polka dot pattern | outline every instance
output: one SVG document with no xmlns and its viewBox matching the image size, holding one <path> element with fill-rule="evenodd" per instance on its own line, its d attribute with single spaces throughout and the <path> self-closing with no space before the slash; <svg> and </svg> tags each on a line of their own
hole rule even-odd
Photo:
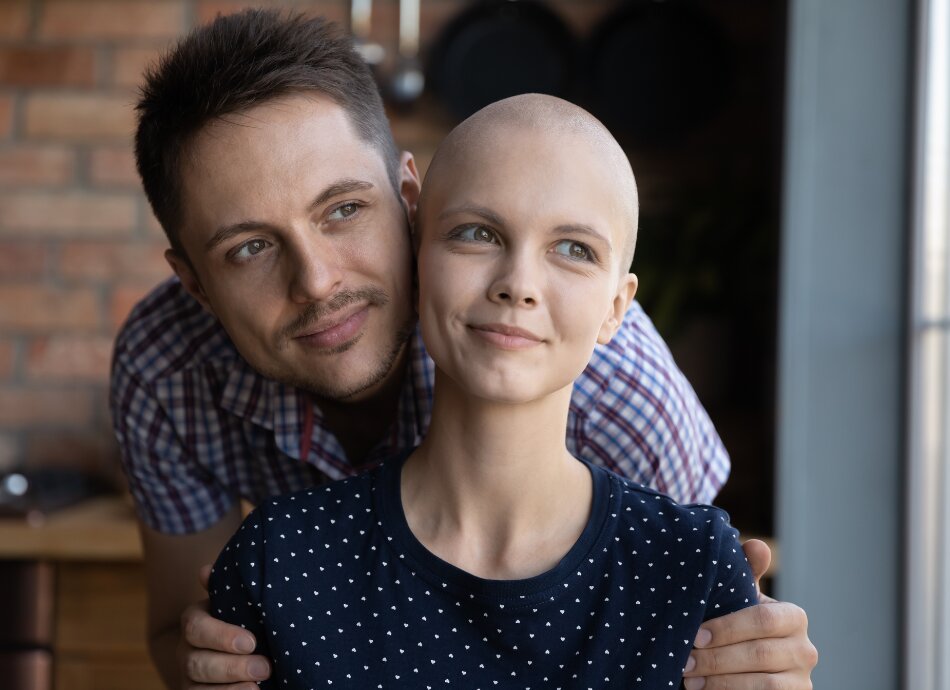
<svg viewBox="0 0 950 690">
<path fill-rule="evenodd" d="M 535 577 L 513 581 L 486 580 L 460 570 L 427 551 L 408 528 L 399 495 L 400 458 L 355 478 L 266 502 L 251 514 L 220 555 L 210 579 L 211 611 L 218 617 L 251 630 L 258 638 L 258 651 L 274 660 L 274 674 L 264 688 L 451 688 L 480 689 L 677 688 L 698 627 L 703 621 L 755 604 L 754 584 L 735 532 L 723 511 L 709 506 L 679 506 L 668 498 L 591 465 L 595 491 L 590 521 L 579 539 L 554 569 Z"/>
</svg>

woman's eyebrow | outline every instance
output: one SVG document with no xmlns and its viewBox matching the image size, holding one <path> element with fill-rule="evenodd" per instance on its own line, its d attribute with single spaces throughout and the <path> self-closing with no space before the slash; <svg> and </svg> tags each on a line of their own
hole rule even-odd
<svg viewBox="0 0 950 690">
<path fill-rule="evenodd" d="M 553 233 L 559 235 L 574 235 L 578 234 L 590 236 L 598 240 L 609 248 L 612 248 L 609 238 L 591 226 L 584 224 L 563 224 L 555 227 Z"/>
<path fill-rule="evenodd" d="M 442 210 L 438 216 L 439 221 L 452 215 L 465 214 L 470 214 L 478 216 L 484 219 L 493 225 L 498 226 L 504 226 L 504 220 L 496 213 L 487 207 L 476 204 L 464 203 L 459 205 L 453 206 Z"/>
</svg>

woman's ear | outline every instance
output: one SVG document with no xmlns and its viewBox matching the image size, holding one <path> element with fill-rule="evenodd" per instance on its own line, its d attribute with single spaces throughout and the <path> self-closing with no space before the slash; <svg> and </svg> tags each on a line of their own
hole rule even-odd
<svg viewBox="0 0 950 690">
<path fill-rule="evenodd" d="M 597 343 L 603 345 L 609 343 L 619 328 L 626 312 L 636 293 L 638 285 L 638 280 L 636 275 L 632 273 L 627 273 L 619 280 L 618 287 L 598 334 Z"/>
</svg>

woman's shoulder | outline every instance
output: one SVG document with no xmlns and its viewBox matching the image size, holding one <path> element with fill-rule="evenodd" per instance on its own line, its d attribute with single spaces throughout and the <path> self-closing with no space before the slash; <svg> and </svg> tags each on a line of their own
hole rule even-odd
<svg viewBox="0 0 950 690">
<path fill-rule="evenodd" d="M 683 537 L 679 543 L 688 540 L 693 541 L 701 536 L 708 539 L 711 534 L 721 533 L 724 526 L 729 526 L 729 515 L 725 510 L 712 505 L 696 503 L 680 504 L 668 495 L 599 467 L 598 471 L 608 472 L 612 478 L 612 485 L 619 494 L 618 506 L 619 516 L 632 527 L 643 532 L 653 532 L 660 536 Z"/>
</svg>

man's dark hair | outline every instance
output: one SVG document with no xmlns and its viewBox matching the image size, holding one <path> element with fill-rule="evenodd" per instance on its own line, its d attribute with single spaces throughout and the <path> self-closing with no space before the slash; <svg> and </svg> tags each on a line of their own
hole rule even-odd
<svg viewBox="0 0 950 690">
<path fill-rule="evenodd" d="M 315 91 L 325 94 L 346 111 L 359 137 L 380 150 L 392 185 L 398 193 L 399 153 L 395 145 L 377 87 L 365 62 L 353 47 L 351 39 L 329 20 L 298 15 L 284 16 L 278 11 L 254 9 L 219 17 L 209 24 L 195 29 L 146 71 L 138 105 L 138 125 L 135 140 L 136 164 L 148 199 L 174 250 L 186 258 L 179 236 L 182 212 L 182 158 L 189 141 L 209 122 L 294 92 Z"/>
</svg>

